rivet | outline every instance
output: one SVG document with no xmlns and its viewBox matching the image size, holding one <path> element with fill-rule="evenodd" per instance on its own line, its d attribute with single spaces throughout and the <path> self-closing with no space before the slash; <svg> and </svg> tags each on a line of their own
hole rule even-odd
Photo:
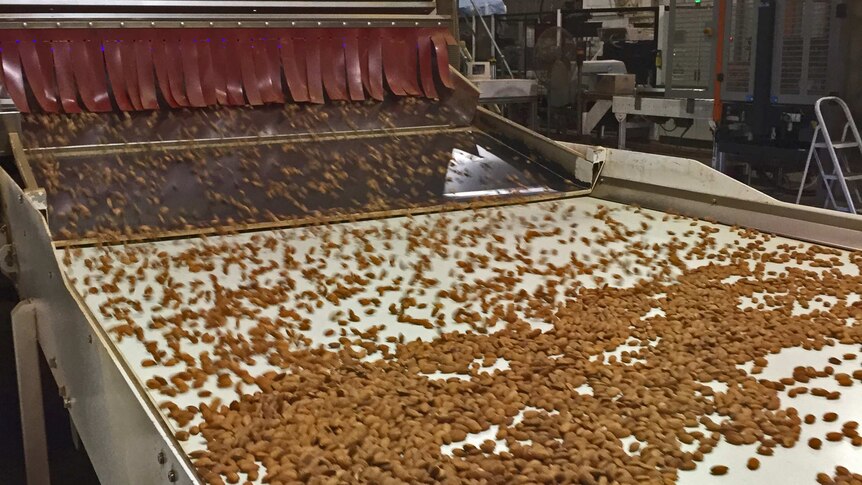
<svg viewBox="0 0 862 485">
<path fill-rule="evenodd" d="M 181 21 L 180 24 L 181 27 L 184 27 L 185 26 L 185 22 L 183 21 Z"/>
<path fill-rule="evenodd" d="M 49 367 L 53 369 L 56 369 L 58 365 L 57 366 L 57 361 L 55 357 L 51 357 L 48 362 L 49 363 Z"/>
<path fill-rule="evenodd" d="M 150 26 L 153 27 L 157 26 L 156 25 L 156 23 L 157 22 L 154 21 L 150 22 Z"/>
<path fill-rule="evenodd" d="M 120 27 L 125 27 L 125 23 L 126 22 L 122 21 L 119 23 Z"/>
<path fill-rule="evenodd" d="M 22 22 L 22 26 L 25 27 L 29 26 L 28 25 L 28 23 L 26 22 Z"/>
<path fill-rule="evenodd" d="M 159 451 L 157 455 L 157 461 L 159 464 L 163 464 L 166 463 L 166 457 L 164 452 L 163 451 Z"/>
<path fill-rule="evenodd" d="M 171 482 L 175 482 L 179 479 L 178 478 L 176 473 L 173 469 L 168 472 L 168 480 Z"/>
</svg>

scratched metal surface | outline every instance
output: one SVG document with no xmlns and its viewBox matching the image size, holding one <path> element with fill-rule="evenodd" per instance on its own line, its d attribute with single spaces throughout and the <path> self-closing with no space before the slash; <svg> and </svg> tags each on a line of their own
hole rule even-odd
<svg viewBox="0 0 862 485">
<path fill-rule="evenodd" d="M 48 192 L 48 223 L 55 238 L 64 240 L 118 233 L 129 234 L 178 231 L 200 228 L 245 225 L 342 214 L 353 214 L 442 205 L 469 200 L 567 192 L 589 187 L 551 171 L 541 156 L 522 154 L 484 133 L 472 131 L 447 131 L 430 134 L 224 148 L 203 148 L 165 152 L 147 152 L 67 158 L 39 157 L 31 159 L 36 179 Z"/>
</svg>

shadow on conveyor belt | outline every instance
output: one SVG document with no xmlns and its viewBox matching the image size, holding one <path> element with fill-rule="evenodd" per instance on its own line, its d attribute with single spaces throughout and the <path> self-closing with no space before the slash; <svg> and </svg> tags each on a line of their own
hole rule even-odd
<svg viewBox="0 0 862 485">
<path fill-rule="evenodd" d="M 24 457 L 21 429 L 14 348 L 11 321 L 11 311 L 18 302 L 18 297 L 11 283 L 6 278 L 0 277 L 0 472 L 4 484 L 14 485 L 26 483 Z M 76 449 L 73 441 L 69 417 L 63 406 L 57 386 L 48 368 L 43 356 L 40 367 L 43 386 L 45 421 L 49 455 L 51 480 L 54 485 L 61 484 L 97 484 L 98 480 L 86 452 L 82 449 Z"/>
</svg>

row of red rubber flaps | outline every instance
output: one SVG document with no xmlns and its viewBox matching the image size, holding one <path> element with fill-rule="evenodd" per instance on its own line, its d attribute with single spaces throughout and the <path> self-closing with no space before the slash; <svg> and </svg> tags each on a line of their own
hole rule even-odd
<svg viewBox="0 0 862 485">
<path fill-rule="evenodd" d="M 387 91 L 399 96 L 439 97 L 440 90 L 454 87 L 449 72 L 447 47 L 456 43 L 447 28 L 273 29 L 37 29 L 0 31 L 0 79 L 18 109 L 29 113 L 35 108 L 52 113 L 152 110 L 167 106 L 172 108 L 298 102 L 323 103 L 327 100 L 361 101 L 366 99 L 383 100 Z"/>
</svg>

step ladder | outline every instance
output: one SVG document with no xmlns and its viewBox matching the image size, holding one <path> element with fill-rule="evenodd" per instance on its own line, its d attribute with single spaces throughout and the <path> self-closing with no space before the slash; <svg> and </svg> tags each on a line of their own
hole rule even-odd
<svg viewBox="0 0 862 485">
<path fill-rule="evenodd" d="M 815 105 L 815 111 L 818 121 L 811 144 L 796 201 L 799 205 L 808 173 L 813 159 L 816 164 L 827 193 L 827 199 L 823 207 L 831 205 L 833 209 L 854 213 L 862 213 L 862 192 L 860 188 L 862 182 L 862 147 L 862 139 L 847 104 L 839 97 L 825 97 L 818 100 Z M 834 104 L 841 108 L 846 120 L 841 138 L 838 142 L 834 142 L 825 122 L 822 109 L 823 104 Z M 837 182 L 838 195 L 842 195 L 846 205 L 839 205 L 835 197 Z M 860 158 L 856 160 L 848 159 L 848 153 L 859 152 Z M 828 158 L 820 156 L 823 149 L 828 154 Z M 856 169 L 852 166 L 855 161 Z M 852 138 L 848 138 L 852 133 Z"/>
</svg>

